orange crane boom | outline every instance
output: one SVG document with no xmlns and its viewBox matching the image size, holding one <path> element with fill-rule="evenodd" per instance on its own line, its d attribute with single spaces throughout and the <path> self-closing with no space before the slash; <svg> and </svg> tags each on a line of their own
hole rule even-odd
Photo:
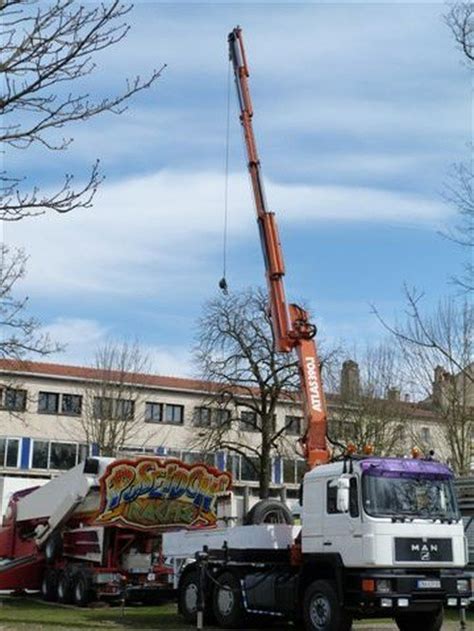
<svg viewBox="0 0 474 631">
<path fill-rule="evenodd" d="M 283 278 L 285 274 L 283 255 L 274 212 L 268 211 L 261 173 L 261 169 L 252 122 L 253 112 L 248 81 L 249 73 L 242 36 L 242 31 L 238 26 L 229 35 L 229 55 L 233 66 L 240 111 L 240 120 L 242 125 L 255 204 L 258 224 L 266 272 L 266 277 L 270 302 L 270 314 L 278 351 L 287 353 L 297 351 L 306 428 L 302 441 L 309 468 L 329 462 L 330 456 L 326 435 L 327 431 L 327 412 L 320 371 L 320 366 L 315 342 L 316 326 L 309 322 L 307 311 L 294 304 L 287 305 Z"/>
</svg>

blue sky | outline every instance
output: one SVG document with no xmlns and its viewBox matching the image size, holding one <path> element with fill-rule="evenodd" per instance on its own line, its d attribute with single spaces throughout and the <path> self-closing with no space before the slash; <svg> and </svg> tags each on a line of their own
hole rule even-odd
<svg viewBox="0 0 474 631">
<path fill-rule="evenodd" d="M 137 337 L 152 356 L 154 369 L 161 374 L 189 374 L 195 322 L 203 302 L 216 294 L 221 271 L 227 83 L 227 34 L 237 23 L 243 27 L 250 69 L 255 126 L 270 207 L 277 212 L 287 265 L 287 292 L 290 300 L 304 300 L 314 310 L 322 339 L 362 345 L 384 335 L 369 309 L 374 302 L 389 319 L 401 312 L 403 283 L 425 290 L 427 307 L 452 290 L 447 278 L 460 269 L 463 253 L 437 233 L 453 226 L 457 217 L 441 196 L 451 165 L 467 158 L 471 131 L 471 79 L 442 19 L 445 5 L 422 3 L 178 3 L 138 2 L 130 16 L 131 32 L 124 42 L 100 55 L 97 72 L 81 86 L 99 96 L 115 92 L 126 77 L 168 64 L 163 76 L 152 89 L 136 98 L 123 116 L 108 115 L 66 130 L 75 140 L 66 154 L 47 154 L 38 149 L 6 154 L 7 168 L 27 174 L 30 182 L 53 188 L 67 170 L 80 180 L 97 157 L 107 178 L 96 197 L 93 209 L 26 220 L 3 227 L 6 243 L 23 246 L 31 257 L 21 291 L 30 296 L 30 309 L 54 337 L 69 346 L 53 361 L 89 363 L 98 344 L 109 338 Z M 235 98 L 232 90 L 229 193 L 228 281 L 232 290 L 263 283 L 263 270 Z"/>
</svg>

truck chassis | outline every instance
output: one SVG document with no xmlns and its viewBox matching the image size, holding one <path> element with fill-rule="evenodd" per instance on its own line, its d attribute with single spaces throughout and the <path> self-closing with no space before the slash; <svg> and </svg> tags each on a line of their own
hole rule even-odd
<svg viewBox="0 0 474 631">
<path fill-rule="evenodd" d="M 345 568 L 338 554 L 309 555 L 298 562 L 292 549 L 279 550 L 259 549 L 233 549 L 225 546 L 220 549 L 206 549 L 198 554 L 196 560 L 186 565 L 181 573 L 178 585 L 178 606 L 180 614 L 190 623 L 194 623 L 201 608 L 206 618 L 225 628 L 250 628 L 253 619 L 277 617 L 283 620 L 290 620 L 310 631 L 349 631 L 354 619 L 377 617 L 394 618 L 401 631 L 437 631 L 441 629 L 445 606 L 465 606 L 470 587 L 467 582 L 465 593 L 460 593 L 456 581 L 467 579 L 463 570 L 449 569 L 442 570 L 378 568 L 374 571 L 363 568 Z"/>
</svg>

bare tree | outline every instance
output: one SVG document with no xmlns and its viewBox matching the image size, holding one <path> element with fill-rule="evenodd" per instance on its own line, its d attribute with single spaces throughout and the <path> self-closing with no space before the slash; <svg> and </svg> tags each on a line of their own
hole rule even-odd
<svg viewBox="0 0 474 631">
<path fill-rule="evenodd" d="M 406 446 L 405 442 L 411 432 L 411 421 L 415 411 L 410 405 L 400 400 L 402 387 L 399 358 L 394 348 L 386 343 L 373 346 L 368 346 L 356 362 L 348 361 L 344 363 L 340 387 L 340 395 L 332 406 L 330 428 L 331 433 L 344 448 L 351 442 L 360 454 L 366 446 L 372 446 L 378 455 L 395 455 L 404 451 Z"/>
<path fill-rule="evenodd" d="M 462 274 L 453 277 L 454 283 L 464 291 L 470 293 L 474 291 L 474 265 L 473 261 L 474 235 L 474 176 L 471 165 L 459 164 L 454 166 L 451 174 L 449 183 L 446 188 L 444 195 L 446 200 L 456 208 L 459 218 L 457 225 L 449 232 L 445 236 L 464 248 L 466 252 L 466 260 Z"/>
<path fill-rule="evenodd" d="M 218 420 L 199 434 L 199 445 L 207 450 L 223 449 L 240 455 L 256 473 L 259 481 L 261 498 L 268 497 L 271 478 L 271 456 L 281 448 L 286 428 L 276 426 L 275 417 L 278 402 L 295 400 L 298 384 L 298 371 L 294 356 L 277 352 L 268 312 L 268 301 L 261 289 L 250 289 L 242 292 L 216 298 L 206 303 L 199 324 L 195 360 L 200 376 L 213 384 L 207 403 L 227 412 L 218 414 Z"/>
<path fill-rule="evenodd" d="M 472 450 L 472 436 L 474 429 L 474 306 L 467 300 L 446 299 L 440 302 L 432 314 L 425 315 L 421 305 L 422 295 L 414 290 L 406 290 L 406 319 L 401 323 L 390 325 L 376 312 L 380 320 L 396 339 L 403 355 L 403 363 L 406 382 L 411 386 L 414 393 L 424 397 L 427 404 L 440 415 L 444 428 L 444 438 L 449 448 L 452 467 L 460 474 L 466 474 L 470 469 Z"/>
<path fill-rule="evenodd" d="M 93 100 L 82 86 L 81 79 L 93 72 L 96 66 L 94 60 L 101 51 L 117 44 L 126 36 L 129 28 L 123 21 L 131 7 L 117 0 L 110 3 L 82 5 L 73 0 L 61 0 L 45 3 L 34 0 L 3 0 L 0 6 L 2 53 L 0 111 L 2 121 L 0 141 L 5 149 L 21 150 L 37 145 L 49 150 L 58 151 L 66 149 L 72 143 L 72 138 L 63 136 L 64 127 L 79 121 L 85 121 L 105 112 L 122 113 L 129 97 L 153 84 L 160 75 L 161 69 L 152 71 L 146 79 L 138 77 L 128 81 L 124 90 L 112 97 Z M 26 216 L 37 215 L 49 209 L 62 213 L 81 207 L 89 207 L 101 178 L 96 161 L 86 182 L 78 188 L 72 186 L 73 175 L 67 175 L 57 190 L 41 193 L 38 184 L 25 188 L 22 176 L 4 171 L 0 174 L 0 220 L 16 221 Z"/>
<path fill-rule="evenodd" d="M 452 5 L 450 10 L 445 17 L 446 23 L 453 35 L 456 42 L 468 63 L 474 62 L 474 5 L 470 2 L 457 2 Z"/>
<path fill-rule="evenodd" d="M 145 78 L 136 77 L 128 81 L 123 89 L 114 96 L 94 100 L 86 91 L 83 79 L 95 71 L 97 55 L 105 49 L 115 46 L 127 35 L 128 27 L 124 21 L 131 7 L 117 0 L 107 3 L 82 5 L 74 0 L 56 0 L 48 3 L 35 0 L 3 0 L 0 4 L 0 36 L 2 43 L 0 103 L 0 141 L 4 154 L 36 147 L 53 152 L 67 150 L 73 138 L 64 135 L 64 129 L 106 112 L 122 113 L 130 97 L 153 84 L 159 78 L 161 70 L 154 70 Z M 61 213 L 90 206 L 102 177 L 95 162 L 85 183 L 73 187 L 73 175 L 67 174 L 57 188 L 43 193 L 39 182 L 29 183 L 22 173 L 0 170 L 0 221 L 15 221 L 51 210 Z M 0 253 L 0 324 L 2 332 L 0 343 L 0 356 L 17 358 L 33 353 L 45 354 L 58 349 L 41 332 L 39 322 L 25 315 L 27 300 L 14 297 L 18 282 L 24 276 L 27 257 L 24 252 L 2 245 Z"/>
<path fill-rule="evenodd" d="M 98 376 L 85 387 L 83 401 L 83 413 L 81 417 L 81 428 L 86 441 L 97 445 L 101 456 L 115 456 L 128 445 L 140 443 L 140 431 L 143 427 L 144 415 L 144 399 L 140 385 L 149 366 L 149 360 L 136 343 L 120 343 L 110 342 L 97 350 L 94 365 Z"/>
<path fill-rule="evenodd" d="M 33 353 L 43 355 L 59 350 L 59 346 L 52 342 L 47 334 L 42 333 L 39 322 L 35 319 L 26 315 L 27 298 L 20 299 L 14 296 L 14 287 L 25 275 L 26 256 L 22 250 L 12 250 L 4 244 L 0 244 L 0 329 L 1 333 L 0 344 L 0 358 L 22 359 Z"/>
<path fill-rule="evenodd" d="M 454 281 L 463 291 L 474 292 L 474 271 L 473 258 L 474 236 L 474 193 L 473 186 L 474 176 L 471 163 L 454 165 L 444 196 L 457 210 L 460 218 L 458 224 L 446 236 L 464 248 L 467 253 L 467 261 L 464 266 L 463 274 L 452 277 Z M 457 2 L 451 6 L 450 10 L 445 17 L 446 23 L 463 55 L 463 59 L 471 70 L 474 62 L 474 5 L 470 2 Z"/>
</svg>

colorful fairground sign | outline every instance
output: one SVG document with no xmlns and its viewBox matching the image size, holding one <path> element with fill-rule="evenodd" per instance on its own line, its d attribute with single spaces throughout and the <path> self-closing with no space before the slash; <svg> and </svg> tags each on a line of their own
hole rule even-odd
<svg viewBox="0 0 474 631">
<path fill-rule="evenodd" d="M 177 460 L 162 461 L 156 458 L 140 458 L 132 460 L 117 460 L 109 465 L 100 481 L 100 509 L 97 521 L 103 525 L 118 525 L 151 530 L 166 527 L 184 527 L 190 529 L 216 526 L 217 517 L 217 498 L 231 490 L 231 475 L 204 464 L 189 465 Z"/>
</svg>

